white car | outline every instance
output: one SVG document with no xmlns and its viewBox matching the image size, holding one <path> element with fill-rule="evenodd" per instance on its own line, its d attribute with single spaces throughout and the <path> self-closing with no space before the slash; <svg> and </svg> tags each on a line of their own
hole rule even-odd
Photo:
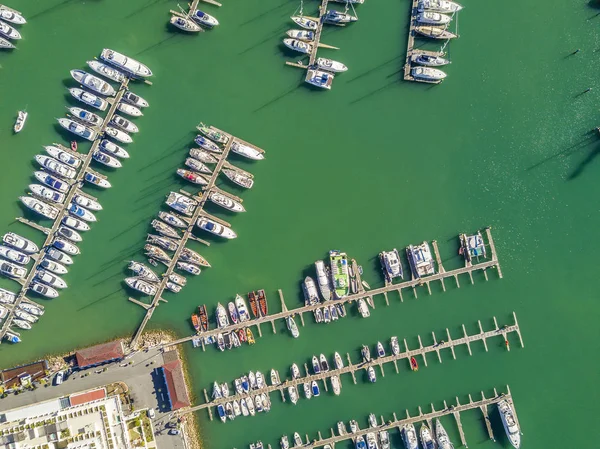
<svg viewBox="0 0 600 449">
<path fill-rule="evenodd" d="M 150 419 L 154 419 L 155 417 L 155 412 L 153 408 L 149 408 L 147 413 Z"/>
<path fill-rule="evenodd" d="M 56 386 L 60 385 L 63 381 L 63 377 L 64 375 L 62 371 L 59 371 L 56 375 L 54 379 L 55 383 Z"/>
</svg>

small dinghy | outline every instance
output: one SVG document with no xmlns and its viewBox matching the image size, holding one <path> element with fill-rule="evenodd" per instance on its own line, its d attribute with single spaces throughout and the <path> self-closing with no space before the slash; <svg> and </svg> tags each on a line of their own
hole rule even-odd
<svg viewBox="0 0 600 449">
<path fill-rule="evenodd" d="M 345 24 L 357 21 L 358 19 L 357 17 L 347 13 L 343 13 L 335 10 L 328 10 L 323 18 L 324 23 L 339 24 Z"/>
<path fill-rule="evenodd" d="M 73 198 L 74 202 L 78 205 L 94 211 L 98 211 L 103 209 L 99 202 L 98 202 L 80 194 L 75 194 Z"/>
<path fill-rule="evenodd" d="M 128 120 L 120 116 L 115 114 L 111 120 L 111 124 L 113 124 L 117 126 L 123 130 L 124 131 L 132 133 L 137 133 L 139 132 L 139 128 L 135 124 Z"/>
<path fill-rule="evenodd" d="M 177 268 L 179 269 L 187 272 L 194 275 L 199 275 L 201 272 L 201 268 L 193 264 L 185 262 L 179 262 L 178 260 L 177 264 Z"/>
<path fill-rule="evenodd" d="M 18 111 L 18 113 L 16 121 L 13 128 L 14 132 L 15 133 L 19 133 L 23 128 L 27 119 L 28 115 L 28 113 L 24 111 Z M 2 11 L 1 9 L 0 12 Z"/>
<path fill-rule="evenodd" d="M 73 259 L 69 256 L 61 251 L 53 247 L 51 247 L 46 250 L 46 253 L 47 257 L 62 264 L 70 265 L 73 264 Z"/>
<path fill-rule="evenodd" d="M 13 49 L 17 47 L 14 47 L 16 46 L 6 39 L 2 37 L 0 37 L 0 49 Z"/>
<path fill-rule="evenodd" d="M 96 131 L 88 127 L 73 120 L 66 118 L 61 118 L 57 120 L 61 126 L 65 129 L 78 136 L 86 139 L 92 141 L 96 139 L 97 135 Z"/>
<path fill-rule="evenodd" d="M 202 148 L 209 151 L 216 153 L 222 153 L 223 151 L 221 148 L 212 141 L 201 135 L 197 135 L 195 139 L 195 142 Z"/>
<path fill-rule="evenodd" d="M 411 75 L 416 79 L 420 79 L 428 81 L 437 82 L 441 81 L 446 78 L 447 74 L 441 70 L 429 67 L 413 67 L 411 70 Z"/>
<path fill-rule="evenodd" d="M 452 39 L 457 37 L 457 35 L 445 29 L 440 27 L 430 26 L 416 26 L 414 31 L 423 36 L 435 39 Z"/>
<path fill-rule="evenodd" d="M 21 196 L 20 199 L 25 206 L 34 212 L 44 217 L 52 220 L 56 218 L 58 214 L 59 210 L 55 207 L 40 200 L 32 197 L 25 196 Z"/>
<path fill-rule="evenodd" d="M 117 67 L 118 68 L 138 77 L 148 77 L 152 76 L 152 71 L 146 66 L 138 61 L 116 51 L 109 49 L 104 49 L 100 55 L 100 58 L 104 61 Z"/>
<path fill-rule="evenodd" d="M 257 150 L 257 149 L 245 144 L 241 143 L 235 140 L 230 147 L 231 151 L 232 151 L 240 155 L 248 158 L 254 160 L 264 160 L 264 154 Z"/>
<path fill-rule="evenodd" d="M 114 96 L 116 92 L 114 88 L 107 82 L 101 79 L 82 70 L 76 69 L 70 71 L 71 77 L 84 86 L 97 93 L 107 96 Z"/>
<path fill-rule="evenodd" d="M 211 191 L 208 196 L 208 199 L 215 204 L 220 206 L 233 212 L 244 212 L 246 211 L 242 204 L 232 198 L 221 193 L 215 191 Z"/>
<path fill-rule="evenodd" d="M 56 203 L 60 203 L 64 202 L 65 198 L 65 194 L 56 191 L 48 187 L 43 186 L 38 184 L 30 184 L 29 187 L 33 195 L 37 196 L 38 198 Z"/>
<path fill-rule="evenodd" d="M 228 239 L 232 239 L 237 237 L 237 234 L 230 228 L 222 225 L 206 217 L 200 217 L 197 221 L 197 225 L 198 227 L 215 235 Z"/>
<path fill-rule="evenodd" d="M 51 287 L 36 281 L 33 281 L 29 287 L 30 290 L 40 295 L 51 299 L 59 297 L 58 291 Z"/>
<path fill-rule="evenodd" d="M 100 143 L 99 147 L 103 151 L 117 157 L 122 158 L 129 158 L 130 156 L 126 150 L 112 142 L 104 138 Z"/>
<path fill-rule="evenodd" d="M 104 119 L 98 115 L 79 107 L 71 107 L 67 108 L 73 117 L 77 119 L 90 125 L 96 126 L 100 127 L 103 123 Z"/>
<path fill-rule="evenodd" d="M 195 21 L 200 24 L 211 28 L 219 25 L 218 20 L 214 17 L 200 10 L 196 10 L 190 13 L 190 17 Z"/>
<path fill-rule="evenodd" d="M 417 22 L 430 25 L 445 25 L 451 22 L 451 17 L 444 14 L 439 13 L 435 12 L 426 11 L 418 14 L 417 17 Z"/>
<path fill-rule="evenodd" d="M 168 212 L 163 211 L 159 211 L 158 215 L 161 220 L 170 225 L 180 228 L 186 228 L 189 226 L 188 225 L 185 221 L 178 217 Z"/>
<path fill-rule="evenodd" d="M 203 176 L 197 173 L 187 170 L 181 169 L 177 169 L 177 175 L 178 175 L 184 179 L 195 184 L 202 185 L 206 185 L 208 184 L 208 180 Z"/>
<path fill-rule="evenodd" d="M 91 60 L 86 62 L 90 68 L 97 73 L 111 80 L 116 82 L 121 83 L 126 79 L 126 75 L 112 67 L 101 62 L 96 60 Z"/>
<path fill-rule="evenodd" d="M 144 99 L 131 91 L 126 91 L 123 96 L 122 99 L 128 103 L 129 103 L 139 108 L 149 107 L 149 103 Z"/>
<path fill-rule="evenodd" d="M 117 108 L 119 111 L 131 116 L 138 117 L 143 115 L 143 114 L 140 109 L 135 106 L 132 105 L 132 104 L 120 102 L 119 104 L 118 102 Z"/>
<path fill-rule="evenodd" d="M 170 20 L 170 24 L 181 30 L 188 32 L 199 32 L 203 29 L 199 25 L 192 20 L 188 18 L 180 17 L 173 14 Z"/>
<path fill-rule="evenodd" d="M 189 152 L 190 156 L 201 161 L 205 163 L 216 164 L 219 160 L 214 156 L 208 152 L 204 150 L 196 148 L 194 148 L 189 150 Z"/>
<path fill-rule="evenodd" d="M 30 261 L 30 256 L 8 246 L 0 245 L 0 256 L 1 256 L 8 260 L 16 263 L 22 265 L 27 265 Z"/>
<path fill-rule="evenodd" d="M 288 37 L 299 40 L 303 41 L 310 42 L 314 41 L 315 37 L 315 33 L 314 31 L 306 30 L 301 30 L 291 29 L 293 30 L 288 30 L 286 33 Z"/>
<path fill-rule="evenodd" d="M 116 140 L 122 143 L 132 143 L 133 139 L 125 132 L 117 128 L 109 126 L 108 125 L 105 129 L 105 135 L 111 137 Z"/>
<path fill-rule="evenodd" d="M 102 151 L 97 150 L 92 154 L 92 158 L 96 161 L 102 164 L 112 168 L 118 168 L 122 167 L 121 162 L 117 159 L 102 152 Z"/>
<path fill-rule="evenodd" d="M 75 230 L 83 232 L 88 231 L 90 230 L 90 226 L 85 222 L 76 218 L 69 216 L 65 216 L 61 221 L 64 225 L 69 227 Z"/>
<path fill-rule="evenodd" d="M 154 284 L 140 278 L 131 277 L 125 279 L 125 283 L 131 288 L 145 295 L 151 296 L 155 294 L 158 288 Z"/>
<path fill-rule="evenodd" d="M 313 20 L 313 19 L 301 16 L 293 16 L 292 15 L 291 20 L 299 26 L 307 30 L 317 31 L 318 25 L 317 21 Z"/>
<path fill-rule="evenodd" d="M 0 22 L 0 35 L 2 35 L 9 39 L 18 40 L 22 38 L 21 34 L 14 28 L 7 24 L 1 21 Z"/>
<path fill-rule="evenodd" d="M 210 168 L 200 161 L 196 159 L 189 157 L 187 159 L 186 157 L 185 165 L 195 171 L 200 173 L 211 174 L 212 174 L 212 170 Z"/>
<path fill-rule="evenodd" d="M 4 234 L 2 240 L 4 243 L 12 247 L 28 254 L 33 254 L 39 252 L 39 247 L 33 242 L 12 232 L 7 232 L 9 233 Z"/>
<path fill-rule="evenodd" d="M 226 177 L 236 184 L 244 188 L 250 189 L 253 185 L 254 181 L 252 177 L 236 170 L 230 169 L 223 169 L 222 172 Z"/>
<path fill-rule="evenodd" d="M 309 69 L 307 72 L 307 76 L 305 82 L 317 87 L 325 89 L 330 90 L 334 78 L 334 74 L 324 71 Z"/>
<path fill-rule="evenodd" d="M 57 175 L 64 178 L 73 179 L 76 175 L 76 171 L 72 168 L 62 163 L 51 157 L 46 156 L 42 155 L 36 155 L 35 158 L 38 163 L 43 167 Z"/>
<path fill-rule="evenodd" d="M 51 176 L 47 173 L 42 171 L 37 171 L 33 173 L 37 180 L 50 187 L 62 193 L 67 193 L 69 185 L 63 181 L 58 179 Z"/>
<path fill-rule="evenodd" d="M 0 7 L 0 19 L 13 24 L 22 25 L 27 23 L 25 18 L 20 14 L 13 10 L 5 9 Z"/>
<path fill-rule="evenodd" d="M 306 42 L 296 39 L 287 38 L 283 40 L 285 46 L 294 51 L 306 54 L 311 53 L 313 46 Z"/>
<path fill-rule="evenodd" d="M 86 172 L 84 176 L 84 180 L 89 183 L 93 184 L 101 188 L 108 188 L 113 187 L 107 179 L 103 179 L 90 172 Z"/>
<path fill-rule="evenodd" d="M 411 57 L 411 62 L 415 63 L 420 65 L 433 67 L 446 65 L 451 63 L 450 61 L 439 56 L 432 56 L 425 54 L 413 54 Z"/>
<path fill-rule="evenodd" d="M 73 156 L 69 153 L 55 146 L 49 145 L 44 146 L 45 151 L 52 157 L 60 162 L 69 166 L 73 168 L 77 168 L 81 165 L 81 160 Z"/>
<path fill-rule="evenodd" d="M 174 229 L 161 221 L 155 219 L 151 222 L 151 226 L 158 232 L 162 235 L 167 237 L 180 239 L 179 232 Z"/>
<path fill-rule="evenodd" d="M 141 263 L 133 261 L 130 261 L 128 267 L 130 269 L 139 277 L 151 282 L 160 282 L 160 278 L 152 270 Z"/>
<path fill-rule="evenodd" d="M 337 73 L 344 72 L 348 70 L 347 66 L 340 62 L 325 58 L 317 58 L 316 64 L 318 68 L 326 71 Z"/>
<path fill-rule="evenodd" d="M 45 258 L 40 262 L 40 266 L 45 269 L 53 273 L 58 274 L 67 274 L 68 272 L 67 268 L 65 267 L 61 264 L 48 258 Z"/>
<path fill-rule="evenodd" d="M 106 110 L 108 106 L 108 102 L 105 100 L 91 93 L 79 88 L 69 88 L 69 91 L 73 97 L 86 104 L 102 111 Z"/>
<path fill-rule="evenodd" d="M 68 211 L 77 217 L 87 222 L 96 222 L 97 220 L 94 214 L 93 214 L 86 209 L 77 205 L 73 203 L 69 203 L 68 207 Z"/>
</svg>

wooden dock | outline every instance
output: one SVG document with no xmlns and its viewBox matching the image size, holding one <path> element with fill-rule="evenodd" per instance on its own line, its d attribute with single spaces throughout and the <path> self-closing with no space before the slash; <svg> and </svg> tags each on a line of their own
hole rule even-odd
<svg viewBox="0 0 600 449">
<path fill-rule="evenodd" d="M 410 370 L 410 360 L 413 356 L 422 358 L 423 363 L 427 368 L 427 354 L 435 353 L 440 363 L 442 363 L 441 350 L 450 349 L 452 356 L 456 360 L 455 347 L 466 345 L 470 356 L 472 355 L 471 344 L 478 341 L 482 341 L 487 352 L 487 338 L 502 337 L 506 342 L 508 334 L 516 333 L 523 348 L 523 342 L 521 332 L 515 313 L 513 311 L 513 324 L 499 327 L 496 318 L 493 318 L 494 328 L 484 332 L 480 321 L 478 321 L 480 332 L 469 336 L 463 323 L 462 327 L 463 335 L 458 338 L 452 338 L 449 329 L 445 329 L 444 340 L 438 341 L 433 331 L 432 334 L 432 343 L 424 347 L 420 336 L 418 336 L 419 347 L 415 349 L 410 349 L 405 339 L 403 339 L 404 350 L 395 355 L 391 354 L 380 358 L 377 357 L 368 362 L 353 363 L 349 354 L 346 354 L 348 364 L 340 369 L 334 369 L 316 374 L 309 374 L 305 365 L 306 376 L 295 379 L 282 379 L 282 383 L 278 385 L 270 385 L 263 388 L 251 391 L 252 395 L 262 393 L 270 394 L 275 391 L 280 391 L 282 396 L 289 386 L 296 386 L 314 381 L 323 381 L 326 389 L 327 379 L 335 375 L 352 374 L 353 383 L 357 384 L 356 373 L 361 370 L 366 370 L 370 367 L 379 367 L 381 374 L 384 375 L 384 364 L 393 363 L 398 374 L 398 361 L 405 360 L 407 369 Z M 236 394 L 225 398 L 221 398 L 192 407 L 189 411 L 195 411 L 212 407 L 234 400 L 240 400 L 249 394 Z"/>
<path fill-rule="evenodd" d="M 226 159 L 234 142 L 238 142 L 253 148 L 263 153 L 263 150 L 248 142 L 212 126 L 211 129 L 229 137 L 222 153 L 213 153 L 218 160 L 207 185 L 203 186 L 201 192 L 197 195 L 193 195 L 185 191 L 181 192 L 191 197 L 198 203 L 191 217 L 182 217 L 188 226 L 183 232 L 183 234 L 177 241 L 178 246 L 170 262 L 164 263 L 167 267 L 162 279 L 150 304 L 146 304 L 142 302 L 130 298 L 130 301 L 140 305 L 146 309 L 146 313 L 141 323 L 129 344 L 132 348 L 136 347 L 142 334 L 154 311 L 161 301 L 167 302 L 161 297 L 169 280 L 169 275 L 173 273 L 180 255 L 189 240 L 200 240 L 193 235 L 192 232 L 197 221 L 201 217 L 207 217 L 230 228 L 231 225 L 225 221 L 206 212 L 204 208 L 210 192 L 214 190 L 237 199 L 237 197 L 216 187 L 215 183 L 223 168 L 229 168 L 244 172 L 242 170 L 230 164 Z"/>
<path fill-rule="evenodd" d="M 82 163 L 78 169 L 79 170 L 74 180 L 69 180 L 70 187 L 62 204 L 54 204 L 52 205 L 60 210 L 51 228 L 42 227 L 36 223 L 18 216 L 17 220 L 34 228 L 48 235 L 41 247 L 41 251 L 33 257 L 34 263 L 25 279 L 19 281 L 21 288 L 14 303 L 12 304 L 3 304 L 10 310 L 0 331 L 0 344 L 7 332 L 18 335 L 18 333 L 10 329 L 15 312 L 22 300 L 41 306 L 27 298 L 25 296 L 35 276 L 41 261 L 44 250 L 52 244 L 56 232 L 61 225 L 62 219 L 69 214 L 67 207 L 72 200 L 75 194 L 83 195 L 93 198 L 89 195 L 84 193 L 80 190 L 86 172 L 94 172 L 89 167 L 93 155 L 103 138 L 103 133 L 110 122 L 117 109 L 118 104 L 127 90 L 130 79 L 126 78 L 121 84 L 115 96 L 110 100 L 111 105 L 102 125 L 99 129 L 99 133 L 87 154 L 76 153 L 61 145 L 61 149 L 69 150 L 68 152 L 82 159 Z"/>
<path fill-rule="evenodd" d="M 473 272 L 482 271 L 488 280 L 487 269 L 496 268 L 500 279 L 502 275 L 490 228 L 485 228 L 490 248 L 491 258 L 488 260 L 453 270 L 447 271 L 439 264 L 438 273 L 423 278 L 407 280 L 397 284 L 389 283 L 382 287 L 366 291 L 361 291 L 338 300 L 332 301 L 331 304 L 344 304 L 353 302 L 362 298 L 373 297 L 383 294 L 386 299 L 389 292 L 397 292 L 403 302 L 402 289 L 410 289 L 415 297 L 419 297 L 417 287 L 425 286 L 431 295 L 431 282 L 440 281 L 445 292 L 446 286 L 444 280 L 450 278 L 454 278 L 458 287 L 460 288 L 459 275 L 468 274 L 473 285 Z M 241 323 L 231 325 L 222 329 L 215 329 L 186 337 L 173 341 L 169 345 L 181 344 L 199 337 L 215 337 L 220 333 L 224 333 L 252 326 L 259 326 L 265 323 L 272 323 L 277 320 L 285 319 L 290 316 L 300 316 L 304 313 L 311 313 L 325 304 L 320 303 L 293 309 L 285 308 L 280 312 Z M 436 259 L 441 261 L 436 243 L 433 248 Z"/>
</svg>

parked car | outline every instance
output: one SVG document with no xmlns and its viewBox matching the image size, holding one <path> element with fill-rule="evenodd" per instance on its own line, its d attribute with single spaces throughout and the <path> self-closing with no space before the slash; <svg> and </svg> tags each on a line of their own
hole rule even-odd
<svg viewBox="0 0 600 449">
<path fill-rule="evenodd" d="M 154 419 L 155 417 L 155 412 L 153 408 L 149 408 L 147 412 L 149 418 Z"/>
<path fill-rule="evenodd" d="M 169 434 L 172 435 L 179 435 L 180 433 L 180 431 L 176 429 L 171 429 L 170 431 L 169 429 Z"/>
<path fill-rule="evenodd" d="M 57 386 L 61 384 L 63 381 L 64 373 L 61 371 L 59 371 L 55 376 L 54 380 L 54 384 Z"/>
</svg>

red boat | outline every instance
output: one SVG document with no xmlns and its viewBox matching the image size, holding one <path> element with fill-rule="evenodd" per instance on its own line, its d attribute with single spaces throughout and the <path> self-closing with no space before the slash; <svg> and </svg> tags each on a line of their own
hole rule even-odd
<svg viewBox="0 0 600 449">
<path fill-rule="evenodd" d="M 199 315 L 193 314 L 191 316 L 191 320 L 194 327 L 197 332 L 200 330 L 200 320 L 198 316 Z"/>
<path fill-rule="evenodd" d="M 241 328 L 243 329 L 238 329 L 237 331 L 240 342 L 246 342 L 247 340 L 247 335 L 245 329 Z"/>
<path fill-rule="evenodd" d="M 202 305 L 198 307 L 200 323 L 201 327 L 203 331 L 207 331 L 209 327 L 208 319 L 205 305 Z"/>
<path fill-rule="evenodd" d="M 265 292 L 262 288 L 261 290 L 258 290 L 258 299 L 259 309 L 262 316 L 267 316 L 268 312 L 268 308 L 267 303 Z"/>
<path fill-rule="evenodd" d="M 414 371 L 418 371 L 418 363 L 415 357 L 411 357 L 410 359 L 411 369 Z"/>
<path fill-rule="evenodd" d="M 259 317 L 258 304 L 256 296 L 256 293 L 253 291 L 248 293 L 248 296 L 250 307 L 254 316 L 254 317 L 258 318 Z"/>
<path fill-rule="evenodd" d="M 77 151 L 78 146 L 76 141 L 71 141 L 70 145 L 72 150 L 75 151 Z"/>
</svg>

